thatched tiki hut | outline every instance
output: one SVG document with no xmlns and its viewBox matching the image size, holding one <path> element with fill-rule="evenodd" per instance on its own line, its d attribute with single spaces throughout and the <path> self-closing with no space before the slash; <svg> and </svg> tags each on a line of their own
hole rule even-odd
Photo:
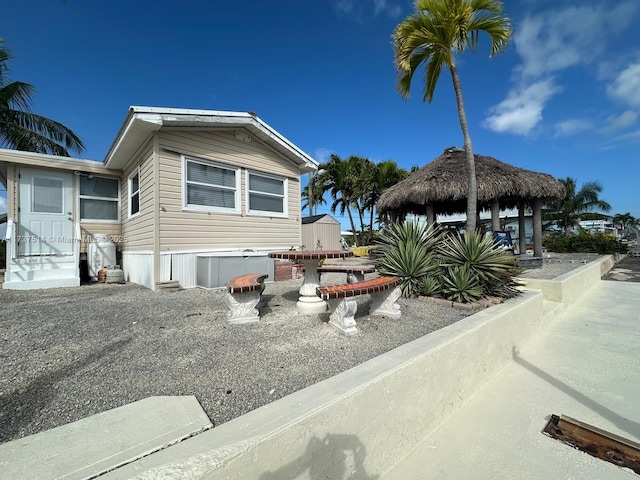
<svg viewBox="0 0 640 480">
<path fill-rule="evenodd" d="M 464 149 L 450 147 L 433 161 L 412 174 L 406 179 L 385 191 L 376 206 L 378 212 L 391 214 L 391 216 L 403 216 L 409 213 L 426 215 L 429 224 L 435 223 L 435 214 L 450 214 L 466 212 L 466 201 L 468 190 Z M 534 256 L 542 256 L 542 205 L 549 201 L 562 198 L 565 192 L 563 184 L 550 175 L 518 168 L 490 157 L 475 154 L 478 191 L 478 209 L 491 210 L 493 231 L 500 230 L 499 213 L 501 209 L 518 208 L 519 214 L 519 230 L 524 233 L 524 209 L 529 206 L 533 212 Z M 524 252 L 526 247 L 524 234 L 520 234 L 520 252 Z"/>
</svg>

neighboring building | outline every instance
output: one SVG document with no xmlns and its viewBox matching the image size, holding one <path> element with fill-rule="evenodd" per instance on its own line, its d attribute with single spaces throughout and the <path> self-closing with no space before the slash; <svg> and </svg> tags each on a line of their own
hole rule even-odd
<svg viewBox="0 0 640 480">
<path fill-rule="evenodd" d="M 330 215 L 326 214 L 321 214 L 302 218 L 302 244 L 306 250 L 342 250 L 341 235 L 341 224 L 334 218 Z"/>
<path fill-rule="evenodd" d="M 619 230 L 616 225 L 613 224 L 610 218 L 608 219 L 603 219 L 583 220 L 579 221 L 579 226 L 589 233 L 602 233 L 610 235 L 619 236 Z"/>
<path fill-rule="evenodd" d="M 152 288 L 162 281 L 176 280 L 183 287 L 193 287 L 197 284 L 199 256 L 216 260 L 201 263 L 216 267 L 218 261 L 246 265 L 266 260 L 269 251 L 301 245 L 300 175 L 317 169 L 317 162 L 252 113 L 142 107 L 131 107 L 103 162 L 76 159 L 0 149 L 0 182 L 7 188 L 7 267 L 4 288 L 28 289 L 79 285 L 80 279 L 79 264 L 95 234 L 107 234 L 117 246 L 125 279 Z M 217 284 L 223 279 L 215 275 Z"/>
</svg>

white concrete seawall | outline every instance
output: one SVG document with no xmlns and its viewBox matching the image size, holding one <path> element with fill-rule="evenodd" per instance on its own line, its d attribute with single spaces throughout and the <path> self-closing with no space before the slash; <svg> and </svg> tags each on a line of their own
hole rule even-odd
<svg viewBox="0 0 640 480">
<path fill-rule="evenodd" d="M 380 356 L 350 370 L 274 402 L 167 449 L 112 472 L 103 478 L 128 478 L 235 479 L 313 479 L 328 478 L 375 479 L 389 470 L 471 397 L 475 391 L 512 361 L 514 348 L 517 352 L 552 323 L 561 308 L 573 303 L 593 285 L 614 265 L 611 255 L 552 280 L 526 280 L 527 287 L 541 291 L 525 291 L 522 296 L 476 314 Z"/>
</svg>

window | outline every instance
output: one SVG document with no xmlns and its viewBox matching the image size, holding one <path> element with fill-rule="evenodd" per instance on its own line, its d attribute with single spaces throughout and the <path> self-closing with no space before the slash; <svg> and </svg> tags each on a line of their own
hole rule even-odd
<svg viewBox="0 0 640 480">
<path fill-rule="evenodd" d="M 240 209 L 239 201 L 240 179 L 239 169 L 231 168 L 201 160 L 185 159 L 184 164 L 185 173 L 184 198 L 184 207 L 189 208 L 224 211 L 239 213 Z"/>
<path fill-rule="evenodd" d="M 84 175 L 80 177 L 80 220 L 105 221 L 119 221 L 119 180 L 111 178 Z"/>
<path fill-rule="evenodd" d="M 59 179 L 44 177 L 34 176 L 32 188 L 32 212 L 37 213 L 50 213 L 63 214 L 63 181 Z"/>
<path fill-rule="evenodd" d="M 249 214 L 287 217 L 287 199 L 286 195 L 287 187 L 287 179 L 273 176 L 247 172 L 247 185 L 247 209 Z"/>
<path fill-rule="evenodd" d="M 134 216 L 138 214 L 140 210 L 140 190 L 139 192 L 140 181 L 139 183 L 140 177 L 139 168 L 136 168 L 133 173 L 129 177 L 129 217 Z"/>
</svg>

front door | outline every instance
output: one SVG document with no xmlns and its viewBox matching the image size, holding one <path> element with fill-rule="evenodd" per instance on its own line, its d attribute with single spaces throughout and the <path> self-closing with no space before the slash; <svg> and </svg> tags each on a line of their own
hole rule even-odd
<svg viewBox="0 0 640 480">
<path fill-rule="evenodd" d="M 18 255 L 26 256 L 33 255 L 73 255 L 73 191 L 72 187 L 73 177 L 71 173 L 22 168 L 20 172 L 19 185 L 19 223 L 17 239 L 17 245 Z"/>
</svg>

